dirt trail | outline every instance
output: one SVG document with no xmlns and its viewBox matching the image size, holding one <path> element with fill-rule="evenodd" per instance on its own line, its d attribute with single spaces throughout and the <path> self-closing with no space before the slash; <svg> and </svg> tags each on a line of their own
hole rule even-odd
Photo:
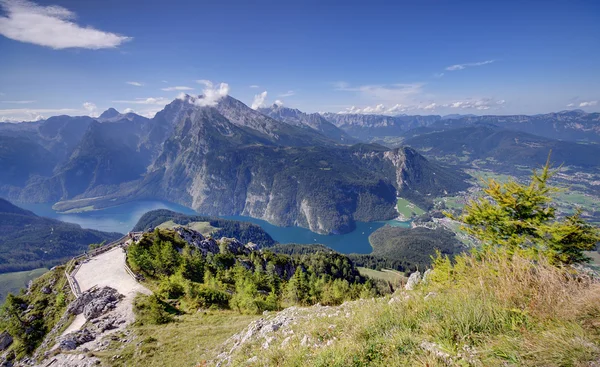
<svg viewBox="0 0 600 367">
<path fill-rule="evenodd" d="M 76 273 L 74 277 L 80 288 L 81 292 L 84 292 L 95 286 L 101 287 L 108 286 L 114 288 L 125 297 L 113 312 L 118 313 L 129 323 L 135 320 L 132 306 L 134 297 L 138 293 L 151 294 L 151 291 L 134 280 L 125 270 L 125 254 L 119 246 L 111 250 L 94 257 L 83 263 Z M 85 322 L 84 314 L 79 314 L 63 334 L 64 335 L 80 329 Z"/>
</svg>

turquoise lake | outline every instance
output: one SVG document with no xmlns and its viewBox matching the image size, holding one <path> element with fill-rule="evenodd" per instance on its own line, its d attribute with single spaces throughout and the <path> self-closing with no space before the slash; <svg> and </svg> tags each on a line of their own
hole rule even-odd
<svg viewBox="0 0 600 367">
<path fill-rule="evenodd" d="M 21 207 L 31 211 L 38 215 L 78 224 L 85 228 L 89 228 L 104 231 L 126 233 L 130 231 L 144 213 L 157 209 L 166 209 L 187 214 L 199 214 L 191 209 L 177 204 L 161 201 L 136 201 L 105 209 L 81 213 L 63 214 L 52 210 L 52 204 L 38 204 L 14 203 Z M 262 220 L 241 216 L 226 216 L 222 218 L 249 222 L 259 225 L 276 241 L 283 244 L 291 243 L 302 244 L 322 244 L 342 253 L 370 253 L 372 249 L 368 240 L 369 235 L 379 228 L 387 224 L 395 226 L 409 227 L 411 223 L 394 221 L 359 223 L 354 231 L 343 235 L 321 235 L 304 228 L 296 227 L 279 227 Z"/>
</svg>

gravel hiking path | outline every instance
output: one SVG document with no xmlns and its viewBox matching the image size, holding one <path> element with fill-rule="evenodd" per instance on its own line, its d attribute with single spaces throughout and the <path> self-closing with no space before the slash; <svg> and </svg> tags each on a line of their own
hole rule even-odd
<svg viewBox="0 0 600 367">
<path fill-rule="evenodd" d="M 95 286 L 101 287 L 106 286 L 112 287 L 125 296 L 114 311 L 124 318 L 128 324 L 134 321 L 135 317 L 133 313 L 133 300 L 138 292 L 150 295 L 152 292 L 142 285 L 134 280 L 125 270 L 125 254 L 119 246 L 115 248 L 92 258 L 83 263 L 76 273 L 74 277 L 80 288 L 81 292 L 84 292 Z M 80 313 L 62 335 L 65 335 L 71 332 L 79 330 L 85 322 L 85 317 Z"/>
</svg>

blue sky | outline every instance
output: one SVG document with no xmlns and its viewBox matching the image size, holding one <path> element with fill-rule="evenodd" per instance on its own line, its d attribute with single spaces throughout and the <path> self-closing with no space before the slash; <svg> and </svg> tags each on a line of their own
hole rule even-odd
<svg viewBox="0 0 600 367">
<path fill-rule="evenodd" d="M 307 111 L 407 114 L 531 114 L 579 108 L 589 112 L 600 110 L 600 1 L 496 0 L 300 1 L 202 1 L 54 0 L 46 1 L 0 0 L 0 120 L 29 120 L 58 114 L 95 115 L 112 106 L 123 112 L 126 108 L 150 116 L 183 91 L 192 94 L 225 92 L 254 107 L 278 102 Z"/>
</svg>

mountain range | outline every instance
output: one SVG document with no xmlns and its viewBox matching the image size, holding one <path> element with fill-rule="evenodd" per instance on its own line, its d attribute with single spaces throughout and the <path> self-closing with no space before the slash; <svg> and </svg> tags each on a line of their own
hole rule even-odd
<svg viewBox="0 0 600 367">
<path fill-rule="evenodd" d="M 520 131 L 502 129 L 496 125 L 480 124 L 468 126 L 441 130 L 433 128 L 423 128 L 413 132 L 414 136 L 407 138 L 403 143 L 416 149 L 429 156 L 443 158 L 453 164 L 471 163 L 475 160 L 486 160 L 492 162 L 495 169 L 514 171 L 515 166 L 539 167 L 544 165 L 551 151 L 551 160 L 555 165 L 574 166 L 584 170 L 595 170 L 598 164 L 598 156 L 600 156 L 600 144 L 557 140 Z"/>
<path fill-rule="evenodd" d="M 319 233 L 344 233 L 352 230 L 356 222 L 390 219 L 396 216 L 395 205 L 397 196 L 403 196 L 423 207 L 430 207 L 432 197 L 466 189 L 464 173 L 428 160 L 409 147 L 391 149 L 375 144 L 349 144 L 357 142 L 324 118 L 277 106 L 257 112 L 229 95 L 212 104 L 202 96 L 184 96 L 173 101 L 151 119 L 110 109 L 97 118 L 60 116 L 37 122 L 14 124 L 0 124 L 0 139 L 6 142 L 0 153 L 0 170 L 9 173 L 0 177 L 0 195 L 19 202 L 54 202 L 57 210 L 101 208 L 139 199 L 160 199 L 186 205 L 206 215 L 245 215 L 263 219 L 281 226 L 302 226 Z"/>
<path fill-rule="evenodd" d="M 431 115 L 427 116 L 413 115 L 405 115 L 393 116 L 369 114 L 346 114 L 324 113 L 323 117 L 355 138 L 371 141 L 376 138 L 387 137 L 398 137 L 413 129 L 428 127 L 444 130 L 461 127 L 481 125 L 494 125 L 504 129 L 524 132 L 548 138 L 569 141 L 586 141 L 600 143 L 600 113 L 587 113 L 581 110 L 570 110 L 561 112 L 533 115 L 451 115 L 447 116 Z"/>
</svg>

